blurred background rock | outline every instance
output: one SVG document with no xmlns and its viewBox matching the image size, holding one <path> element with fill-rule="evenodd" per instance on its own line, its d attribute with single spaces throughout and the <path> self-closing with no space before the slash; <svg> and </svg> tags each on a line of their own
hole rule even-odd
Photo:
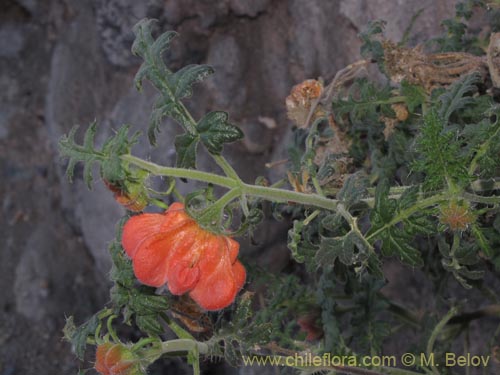
<svg viewBox="0 0 500 375">
<path fill-rule="evenodd" d="M 95 119 L 100 125 L 97 139 L 101 140 L 124 122 L 142 130 L 146 126 L 155 91 L 146 84 L 143 94 L 135 91 L 132 81 L 140 61 L 131 55 L 132 27 L 142 17 L 158 18 L 158 31 L 173 29 L 181 34 L 165 57 L 173 70 L 190 63 L 207 63 L 215 66 L 216 74 L 205 83 L 197 86 L 189 106 L 197 116 L 213 108 L 229 111 L 232 122 L 240 125 L 247 137 L 246 141 L 227 148 L 229 158 L 247 182 L 266 172 L 264 163 L 282 158 L 290 126 L 284 113 L 284 100 L 293 85 L 307 78 L 331 79 L 337 70 L 359 58 L 358 33 L 369 20 L 380 18 L 388 21 L 386 36 L 399 41 L 412 16 L 420 9 L 424 11 L 413 31 L 413 45 L 440 32 L 440 21 L 453 15 L 455 1 L 449 0 L 125 0 L 0 0 L 0 278 L 0 375 L 75 374 L 79 368 L 69 345 L 61 340 L 65 316 L 74 315 L 77 322 L 81 322 L 102 306 L 108 299 L 107 273 L 111 267 L 106 245 L 113 239 L 116 222 L 124 213 L 99 181 L 88 191 L 77 175 L 72 186 L 67 181 L 57 151 L 57 140 L 75 124 L 85 126 Z M 278 270 L 288 261 L 283 228 L 270 229 L 266 226 L 261 234 L 261 246 L 257 248 L 244 247 L 243 252 Z M 163 127 L 158 149 L 150 151 L 145 140 L 136 148 L 134 153 L 167 164 L 174 163 L 173 138 L 179 129 L 170 123 Z M 219 365 L 217 372 L 251 374 L 253 369 L 232 369 Z M 190 372 L 180 361 L 168 364 L 174 373 Z M 215 167 L 200 159 L 200 167 L 209 170 Z M 162 373 L 160 366 L 151 373 Z"/>
</svg>

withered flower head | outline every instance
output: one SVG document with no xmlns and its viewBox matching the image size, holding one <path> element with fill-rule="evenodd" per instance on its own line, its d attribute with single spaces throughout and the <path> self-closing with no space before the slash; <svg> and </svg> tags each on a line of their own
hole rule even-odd
<svg viewBox="0 0 500 375">
<path fill-rule="evenodd" d="M 303 128 L 307 126 L 306 121 L 310 111 L 313 100 L 318 99 L 322 93 L 323 89 L 322 83 L 313 79 L 309 79 L 293 87 L 291 93 L 286 99 L 286 105 L 288 117 L 300 128 Z M 318 106 L 314 112 L 312 120 L 313 120 L 322 114 L 322 109 Z"/>
</svg>

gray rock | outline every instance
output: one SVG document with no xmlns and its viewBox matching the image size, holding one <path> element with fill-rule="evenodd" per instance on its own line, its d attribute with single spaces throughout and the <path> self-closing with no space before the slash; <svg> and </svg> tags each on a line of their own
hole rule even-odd
<svg viewBox="0 0 500 375">
<path fill-rule="evenodd" d="M 31 13 L 35 13 L 39 6 L 40 5 L 38 0 L 17 0 L 17 2 L 23 6 L 25 8 Z"/>
<path fill-rule="evenodd" d="M 105 66 L 99 51 L 99 41 L 94 24 L 93 15 L 90 7 L 80 6 L 76 17 L 70 24 L 66 33 L 55 48 L 51 63 L 51 70 L 46 103 L 46 119 L 52 142 L 56 144 L 62 135 L 66 133 L 77 123 L 84 129 L 105 110 L 106 106 L 113 96 L 113 80 L 106 79 Z M 63 205 L 76 226 L 81 228 L 84 240 L 93 255 L 100 270 L 108 272 L 111 264 L 106 245 L 114 238 L 115 224 L 124 212 L 114 201 L 112 194 L 107 191 L 101 183 L 95 183 L 93 192 L 89 192 L 81 180 L 76 179 L 74 185 L 70 185 L 63 179 L 62 190 L 63 194 L 62 199 Z M 100 145 L 113 129 L 100 127 L 98 132 L 96 143 Z"/>
<path fill-rule="evenodd" d="M 107 58 L 112 64 L 125 67 L 137 64 L 138 59 L 132 55 L 130 51 L 134 36 L 131 28 L 141 19 L 145 17 L 155 18 L 159 15 L 153 10 L 161 9 L 159 0 L 145 2 L 141 2 L 130 0 L 98 0 L 96 3 L 96 13 L 97 27 L 101 40 L 101 46 Z"/>
<path fill-rule="evenodd" d="M 246 99 L 246 86 L 243 82 L 243 75 L 246 63 L 241 53 L 239 43 L 233 36 L 222 33 L 218 33 L 211 40 L 210 46 L 207 58 L 207 63 L 215 69 L 216 73 L 211 79 L 207 80 L 207 84 L 213 95 L 216 106 L 227 109 L 231 108 L 237 110 L 243 105 Z"/>
<path fill-rule="evenodd" d="M 431 0 L 411 1 L 399 0 L 390 2 L 382 0 L 342 0 L 340 4 L 341 13 L 347 17 L 359 30 L 363 29 L 369 21 L 380 19 L 387 21 L 385 35 L 390 39 L 397 42 L 401 40 L 403 34 L 410 22 L 412 17 L 421 9 L 424 10 L 416 23 L 412 33 L 416 37 L 414 42 L 422 42 L 438 32 L 440 28 L 440 24 L 443 19 L 451 17 L 454 13 L 454 7 L 458 0 L 449 0 L 437 1 Z"/>
<path fill-rule="evenodd" d="M 231 9 L 235 14 L 239 16 L 243 16 L 256 17 L 260 13 L 264 11 L 269 6 L 270 0 L 255 0 L 251 1 L 243 0 L 230 0 L 229 4 Z"/>
<path fill-rule="evenodd" d="M 0 111 L 0 140 L 7 138 L 8 134 L 8 116 L 6 112 L 4 111 Z"/>
<path fill-rule="evenodd" d="M 0 57 L 7 58 L 16 58 L 24 46 L 25 40 L 22 29 L 19 25 L 7 23 L 0 27 Z"/>
</svg>

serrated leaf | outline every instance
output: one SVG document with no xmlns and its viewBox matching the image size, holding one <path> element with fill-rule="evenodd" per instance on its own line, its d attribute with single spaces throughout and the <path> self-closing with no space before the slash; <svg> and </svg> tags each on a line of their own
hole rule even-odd
<svg viewBox="0 0 500 375">
<path fill-rule="evenodd" d="M 93 142 L 95 136 L 97 125 L 95 121 L 86 129 L 83 145 L 78 145 L 75 140 L 75 135 L 79 126 L 74 126 L 67 135 L 62 137 L 59 142 L 59 151 L 62 157 L 65 157 L 69 159 L 68 168 L 67 166 L 66 175 L 71 183 L 74 173 L 75 164 L 80 161 L 84 163 L 84 181 L 91 190 L 92 179 L 93 181 L 91 170 L 93 163 L 103 159 L 103 155 L 94 149 Z"/>
<path fill-rule="evenodd" d="M 122 285 L 126 287 L 132 287 L 134 283 L 135 278 L 131 260 L 126 255 L 118 241 L 114 241 L 109 248 L 111 256 L 113 263 L 110 276 L 113 281 Z"/>
<path fill-rule="evenodd" d="M 416 230 L 421 226 L 426 229 L 426 226 L 421 223 L 415 223 L 414 219 L 421 217 L 418 212 L 410 214 L 409 216 L 400 216 L 400 213 L 411 208 L 415 202 L 417 197 L 415 190 L 411 190 L 402 195 L 399 201 L 389 197 L 389 185 L 385 182 L 380 182 L 376 189 L 375 196 L 375 204 L 370 216 L 372 226 L 368 234 L 368 238 L 372 237 L 372 242 L 379 240 L 381 241 L 381 251 L 384 256 L 395 256 L 405 263 L 414 267 L 423 265 L 423 261 L 420 253 L 416 248 L 412 246 Z"/>
<path fill-rule="evenodd" d="M 132 30 L 136 37 L 132 45 L 131 51 L 135 55 L 143 56 L 147 51 L 148 45 L 152 44 L 154 40 L 152 36 L 152 25 L 157 21 L 153 19 L 148 19 L 146 18 L 141 20 L 135 24 Z"/>
<path fill-rule="evenodd" d="M 204 116 L 199 122 L 197 126 L 201 141 L 210 153 L 217 155 L 221 153 L 223 149 L 223 144 L 234 142 L 243 138 L 244 134 L 239 128 L 229 123 L 228 122 L 228 114 L 225 112 L 217 111 L 215 112 L 211 112 Z"/>
<path fill-rule="evenodd" d="M 361 55 L 366 58 L 371 58 L 380 63 L 381 63 L 383 59 L 384 53 L 382 45 L 380 41 L 376 39 L 376 35 L 382 34 L 386 24 L 386 22 L 382 20 L 375 20 L 370 22 L 369 22 L 365 30 L 358 35 L 363 43 L 360 49 Z"/>
<path fill-rule="evenodd" d="M 175 136 L 175 146 L 177 157 L 176 163 L 176 167 L 181 168 L 196 169 L 196 155 L 197 147 L 199 140 L 199 136 L 188 133 L 183 133 L 185 134 Z"/>
<path fill-rule="evenodd" d="M 83 163 L 83 172 L 84 180 L 90 190 L 91 188 L 93 179 L 92 170 L 94 163 L 100 162 L 100 175 L 107 181 L 112 182 L 124 179 L 126 176 L 120 157 L 125 154 L 129 153 L 130 149 L 136 142 L 140 133 L 137 132 L 129 137 L 129 126 L 123 126 L 112 136 L 107 139 L 101 149 L 94 148 L 94 139 L 97 127 L 94 121 L 86 131 L 82 145 L 77 144 L 75 140 L 76 126 L 71 130 L 67 136 L 63 136 L 59 142 L 59 148 L 61 156 L 69 159 L 67 171 L 67 177 L 71 180 L 75 166 L 79 162 Z"/>
<path fill-rule="evenodd" d="M 160 126 L 164 118 L 168 116 L 174 119 L 181 125 L 185 124 L 186 119 L 179 113 L 177 105 L 168 98 L 162 96 L 158 98 L 153 107 L 148 128 L 148 138 L 151 145 L 154 146 L 156 145 L 156 135 L 160 130 Z"/>
<path fill-rule="evenodd" d="M 316 263 L 321 266 L 333 266 L 334 262 L 338 258 L 340 262 L 347 266 L 355 265 L 359 274 L 367 265 L 371 250 L 365 240 L 358 235 L 360 234 L 352 230 L 345 235 L 337 237 L 321 237 L 320 247 L 316 254 L 315 259 Z"/>
<path fill-rule="evenodd" d="M 83 361 L 84 357 L 87 343 L 87 338 L 94 335 L 97 328 L 100 323 L 99 315 L 101 311 L 92 316 L 88 321 L 78 327 L 75 326 L 73 319 L 73 317 L 69 317 L 63 330 L 65 339 L 71 342 L 74 352 L 79 359 Z"/>
<path fill-rule="evenodd" d="M 443 187 L 449 180 L 458 185 L 466 185 L 469 181 L 468 173 L 466 168 L 467 162 L 461 152 L 461 141 L 456 133 L 449 131 L 445 131 L 443 119 L 435 109 L 431 109 L 424 117 L 424 122 L 421 128 L 421 133 L 417 140 L 417 149 L 420 153 L 420 159 L 413 164 L 414 168 L 418 171 L 424 172 L 426 176 L 424 183 L 424 189 L 429 190 L 434 190 Z"/>
<path fill-rule="evenodd" d="M 473 224 L 471 229 L 473 234 L 477 241 L 478 246 L 480 247 L 486 257 L 490 258 L 493 254 L 493 251 L 488 240 L 481 229 L 475 224 Z"/>
<path fill-rule="evenodd" d="M 146 63 L 142 63 L 140 66 L 139 70 L 137 72 L 134 77 L 134 83 L 137 90 L 137 91 L 141 92 L 142 90 L 142 83 L 143 81 L 146 77 L 148 73 L 148 66 Z"/>
<path fill-rule="evenodd" d="M 456 111 L 465 107 L 475 100 L 470 96 L 464 96 L 467 94 L 477 90 L 476 84 L 481 81 L 481 77 L 479 73 L 472 73 L 454 82 L 446 91 L 446 92 L 439 97 L 441 104 L 439 111 L 439 115 L 446 125 L 447 124 L 451 115 Z"/>
<path fill-rule="evenodd" d="M 407 209 L 414 205 L 416 203 L 418 195 L 419 190 L 419 186 L 414 186 L 407 189 L 403 192 L 401 196 L 398 200 L 398 206 L 400 210 L 403 209 Z"/>
<path fill-rule="evenodd" d="M 192 96 L 192 85 L 196 83 L 200 82 L 210 75 L 214 73 L 213 67 L 206 65 L 187 65 L 169 77 L 170 87 L 175 98 L 175 99 L 179 100 L 188 97 Z"/>
<path fill-rule="evenodd" d="M 387 86 L 380 88 L 365 78 L 356 79 L 349 92 L 347 99 L 341 99 L 337 100 L 332 103 L 332 110 L 338 123 L 343 123 L 346 114 L 352 124 L 359 124 L 365 122 L 367 118 L 378 121 L 381 113 L 384 113 L 388 115 L 392 113 L 389 100 L 392 97 L 391 88 Z M 370 123 L 370 127 L 373 128 L 373 124 Z"/>
<path fill-rule="evenodd" d="M 368 190 L 367 190 L 369 183 L 367 176 L 363 172 L 358 172 L 348 177 L 343 186 L 337 195 L 337 199 L 343 203 L 347 210 L 352 206 L 360 202 L 364 198 L 368 195 Z"/>
<path fill-rule="evenodd" d="M 424 103 L 426 99 L 426 95 L 425 91 L 423 87 L 416 85 L 409 84 L 406 80 L 401 83 L 401 93 L 405 99 L 404 99 L 410 113 L 414 113 L 415 109 L 420 106 Z"/>
<path fill-rule="evenodd" d="M 171 40 L 178 36 L 178 34 L 174 31 L 167 31 L 159 36 L 152 44 L 151 48 L 151 52 L 153 55 L 160 56 L 169 48 Z"/>
<path fill-rule="evenodd" d="M 383 243 L 382 248 L 382 253 L 386 256 L 396 256 L 403 262 L 413 267 L 420 267 L 424 264 L 419 251 L 410 244 L 413 238 L 404 234 L 404 233 L 397 230 L 389 229 L 383 233 L 380 237 Z"/>
</svg>

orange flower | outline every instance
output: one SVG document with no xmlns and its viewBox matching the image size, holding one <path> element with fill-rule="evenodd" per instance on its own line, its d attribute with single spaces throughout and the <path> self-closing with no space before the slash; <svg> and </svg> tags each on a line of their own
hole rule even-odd
<svg viewBox="0 0 500 375">
<path fill-rule="evenodd" d="M 213 234 L 200 227 L 196 221 L 185 213 L 183 204 L 174 202 L 164 214 L 147 213 L 135 216 L 129 219 L 123 229 L 122 244 L 128 256 L 132 259 L 134 272 L 138 280 L 146 285 L 157 287 L 167 284 L 171 293 L 175 295 L 181 295 L 188 292 L 191 298 L 206 310 L 220 310 L 233 302 L 236 295 L 245 282 L 246 274 L 244 267 L 237 259 L 240 244 L 226 236 Z"/>
<path fill-rule="evenodd" d="M 108 342 L 98 346 L 96 352 L 96 357 L 95 368 L 101 375 L 137 375 L 142 374 L 137 359 L 131 351 L 123 345 Z"/>
</svg>

